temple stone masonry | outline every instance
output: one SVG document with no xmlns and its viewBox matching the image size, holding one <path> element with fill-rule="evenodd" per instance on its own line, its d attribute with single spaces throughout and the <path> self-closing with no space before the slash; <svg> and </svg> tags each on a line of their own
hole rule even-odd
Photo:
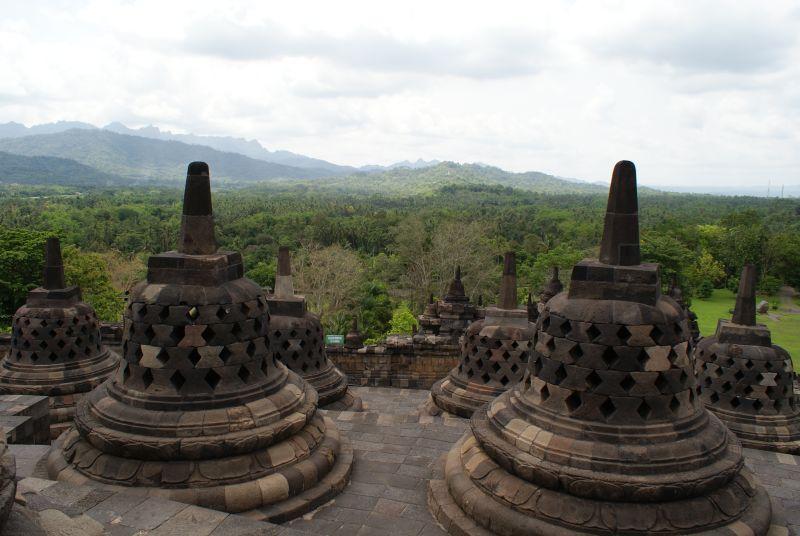
<svg viewBox="0 0 800 536">
<path fill-rule="evenodd" d="M 682 289 L 678 286 L 677 277 L 673 274 L 670 285 L 668 295 L 675 300 L 684 311 L 687 317 L 691 338 L 693 345 L 696 345 L 699 341 L 701 337 L 698 323 L 697 316 L 689 307 L 685 299 Z"/>
<path fill-rule="evenodd" d="M 443 479 L 429 483 L 430 510 L 451 534 L 489 535 L 662 534 L 765 535 L 770 525 L 771 507 L 767 494 L 743 463 L 741 445 L 720 420 L 705 410 L 698 396 L 691 358 L 687 318 L 682 308 L 672 299 L 661 294 L 658 265 L 640 262 L 635 166 L 627 161 L 617 163 L 612 178 L 599 260 L 583 260 L 573 268 L 569 290 L 549 299 L 538 322 L 534 348 L 523 381 L 473 414 L 468 431 L 447 454 Z"/>
<path fill-rule="evenodd" d="M 5 438 L 5 434 L 0 434 L 0 534 L 4 534 L 3 527 L 7 520 L 11 512 L 14 502 L 16 491 L 16 462 L 14 456 L 9 452 Z"/>
<path fill-rule="evenodd" d="M 413 336 L 413 343 L 420 345 L 458 345 L 461 337 L 468 326 L 479 318 L 478 308 L 472 304 L 466 294 L 461 278 L 461 270 L 458 266 L 455 271 L 455 275 L 443 300 L 435 301 L 431 299 L 424 312 L 418 318 L 420 328 L 418 333 Z"/>
<path fill-rule="evenodd" d="M 358 322 L 357 318 L 353 318 L 352 324 L 350 329 L 345 336 L 344 347 L 349 350 L 356 350 L 364 346 L 362 334 L 360 332 L 358 326 Z"/>
<path fill-rule="evenodd" d="M 51 437 L 55 438 L 71 425 L 77 403 L 83 396 L 108 378 L 117 368 L 120 357 L 102 344 L 97 315 L 91 306 L 82 301 L 80 288 L 74 286 L 66 287 L 59 240 L 55 237 L 46 240 L 43 285 L 29 292 L 25 304 L 16 311 L 12 321 L 12 332 L 9 351 L 0 363 L 0 393 L 49 396 Z"/>
<path fill-rule="evenodd" d="M 517 294 L 515 256 L 509 251 L 505 256 L 499 304 L 495 307 L 487 307 L 485 318 L 474 322 L 467 328 L 462 341 L 460 362 L 445 378 L 435 383 L 431 389 L 432 402 L 439 408 L 450 413 L 469 418 L 473 412 L 509 389 L 521 380 L 533 346 L 535 327 L 528 320 L 528 310 L 517 305 Z"/>
<path fill-rule="evenodd" d="M 267 295 L 266 299 L 272 316 L 269 329 L 273 355 L 312 386 L 319 393 L 319 406 L 326 409 L 358 411 L 362 410 L 362 401 L 349 390 L 347 376 L 337 368 L 327 356 L 322 325 L 318 316 L 307 310 L 305 297 L 294 293 L 291 269 L 291 260 L 288 248 L 280 247 L 278 258 L 278 267 L 274 294 Z"/>
<path fill-rule="evenodd" d="M 74 426 L 55 441 L 45 464 L 50 478 L 72 484 L 87 484 L 113 491 L 137 488 L 138 493 L 229 512 L 246 512 L 252 517 L 280 522 L 296 517 L 332 499 L 348 482 L 353 457 L 351 447 L 330 419 L 317 412 L 318 395 L 311 386 L 276 359 L 270 350 L 270 313 L 260 287 L 244 277 L 241 254 L 216 250 L 208 165 L 194 161 L 188 169 L 178 250 L 149 257 L 147 279 L 133 288 L 124 314 L 123 359 L 113 378 L 95 389 L 78 404 Z"/>
<path fill-rule="evenodd" d="M 800 454 L 800 407 L 793 389 L 795 376 L 790 355 L 782 347 L 772 344 L 770 332 L 766 326 L 756 323 L 756 276 L 754 265 L 745 265 L 742 274 L 732 321 L 719 320 L 715 336 L 702 339 L 695 352 L 695 366 L 699 385 L 698 390 L 705 406 L 721 419 L 738 437 L 745 447 L 796 454 Z"/>
<path fill-rule="evenodd" d="M 543 286 L 540 292 L 538 302 L 534 304 L 531 299 L 531 295 L 528 296 L 528 302 L 529 320 L 533 322 L 537 321 L 547 302 L 553 297 L 561 292 L 564 287 L 559 278 L 559 271 L 558 267 L 553 267 L 550 280 Z"/>
</svg>

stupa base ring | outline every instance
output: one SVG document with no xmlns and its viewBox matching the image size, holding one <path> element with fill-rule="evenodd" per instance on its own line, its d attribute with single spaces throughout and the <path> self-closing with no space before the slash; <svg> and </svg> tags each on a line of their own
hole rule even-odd
<svg viewBox="0 0 800 536">
<path fill-rule="evenodd" d="M 720 408 L 708 406 L 708 409 L 722 421 L 738 438 L 743 447 L 748 448 L 771 451 L 796 455 L 800 455 L 800 419 L 795 415 L 786 416 L 780 415 L 761 416 L 743 415 Z"/>
<path fill-rule="evenodd" d="M 363 411 L 363 400 L 358 396 L 353 394 L 349 387 L 344 390 L 344 392 L 332 401 L 324 405 L 320 403 L 319 409 L 339 411 L 351 411 L 358 412 Z"/>
<path fill-rule="evenodd" d="M 448 453 L 444 462 L 444 480 L 431 480 L 428 489 L 428 503 L 431 513 L 450 535 L 491 536 L 515 536 L 522 534 L 558 536 L 610 534 L 643 535 L 648 534 L 694 534 L 707 536 L 766 535 L 770 527 L 771 507 L 768 495 L 745 469 L 738 478 L 705 501 L 706 507 L 702 510 L 693 510 L 700 502 L 678 501 L 671 503 L 616 503 L 587 500 L 537 487 L 502 470 L 493 476 L 488 474 L 499 468 L 484 454 L 465 460 L 461 453 L 480 447 L 468 431 Z M 739 516 L 724 521 L 725 510 L 731 503 L 731 497 L 745 498 L 749 503 Z M 485 472 L 498 496 L 489 495 L 473 481 L 468 471 Z M 532 505 L 538 516 L 523 512 Z M 573 523 L 564 522 L 565 517 Z"/>
<path fill-rule="evenodd" d="M 470 419 L 474 412 L 504 392 L 504 390 L 494 390 L 487 387 L 485 393 L 463 388 L 454 383 L 449 376 L 436 382 L 431 389 L 431 396 L 435 405 L 441 409 L 451 414 Z"/>
<path fill-rule="evenodd" d="M 333 421 L 327 417 L 323 417 L 326 429 L 323 442 L 331 448 L 325 458 L 334 457 L 333 464 L 322 478 L 318 478 L 318 465 L 326 462 L 310 457 L 293 464 L 285 470 L 275 472 L 254 480 L 206 487 L 171 488 L 110 484 L 92 479 L 82 473 L 65 459 L 62 443 L 68 434 L 62 434 L 54 443 L 46 461 L 46 467 L 51 478 L 75 485 L 88 485 L 117 492 L 121 491 L 167 499 L 231 513 L 237 513 L 261 520 L 277 523 L 288 521 L 324 504 L 343 489 L 349 480 L 353 462 L 353 451 L 349 440 L 340 434 Z"/>
<path fill-rule="evenodd" d="M 331 361 L 327 360 L 327 367 L 320 372 L 308 374 L 300 370 L 292 369 L 318 392 L 318 405 L 319 409 L 335 410 L 362 411 L 363 403 L 360 398 L 351 393 L 347 381 L 347 376 L 338 369 Z"/>
</svg>

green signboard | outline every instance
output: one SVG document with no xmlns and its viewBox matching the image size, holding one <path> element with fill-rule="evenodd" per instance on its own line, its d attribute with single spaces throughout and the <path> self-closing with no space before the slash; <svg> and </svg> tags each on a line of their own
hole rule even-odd
<svg viewBox="0 0 800 536">
<path fill-rule="evenodd" d="M 329 334 L 325 336 L 325 341 L 326 345 L 343 345 L 345 336 L 341 335 Z"/>
</svg>

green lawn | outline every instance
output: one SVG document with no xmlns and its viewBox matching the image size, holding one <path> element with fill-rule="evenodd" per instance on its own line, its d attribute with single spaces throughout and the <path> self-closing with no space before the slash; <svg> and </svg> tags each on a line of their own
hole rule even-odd
<svg viewBox="0 0 800 536">
<path fill-rule="evenodd" d="M 796 370 L 800 370 L 800 314 L 786 312 L 782 305 L 778 310 L 770 310 L 770 314 L 779 316 L 780 320 L 774 320 L 765 315 L 758 315 L 757 322 L 765 324 L 771 331 L 773 343 L 780 345 L 790 353 Z M 729 319 L 735 303 L 735 296 L 731 291 L 724 289 L 716 289 L 710 299 L 693 299 L 691 309 L 697 314 L 700 331 L 703 336 L 709 336 L 714 334 L 718 319 L 723 318 Z M 775 296 L 768 299 L 771 304 L 780 302 Z M 757 301 L 762 300 L 759 295 Z M 800 308 L 795 304 L 795 308 Z"/>
</svg>

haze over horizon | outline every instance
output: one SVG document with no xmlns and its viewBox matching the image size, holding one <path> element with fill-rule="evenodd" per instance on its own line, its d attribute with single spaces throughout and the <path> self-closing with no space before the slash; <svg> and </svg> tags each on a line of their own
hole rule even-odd
<svg viewBox="0 0 800 536">
<path fill-rule="evenodd" d="M 277 4 L 192 2 L 35 0 L 5 6 L 0 32 L 6 51 L 0 58 L 0 122 L 15 121 L 28 125 L 63 120 L 85 121 L 101 126 L 117 120 L 131 127 L 154 125 L 173 132 L 253 138 L 270 150 L 286 150 L 346 165 L 388 164 L 416 159 L 484 163 L 512 171 L 540 171 L 560 176 L 607 182 L 613 162 L 623 158 L 635 161 L 644 186 L 778 189 L 800 186 L 800 48 L 796 32 L 800 9 L 791 2 L 671 2 L 585 1 L 480 4 L 412 2 L 394 6 L 357 2 Z"/>
</svg>

